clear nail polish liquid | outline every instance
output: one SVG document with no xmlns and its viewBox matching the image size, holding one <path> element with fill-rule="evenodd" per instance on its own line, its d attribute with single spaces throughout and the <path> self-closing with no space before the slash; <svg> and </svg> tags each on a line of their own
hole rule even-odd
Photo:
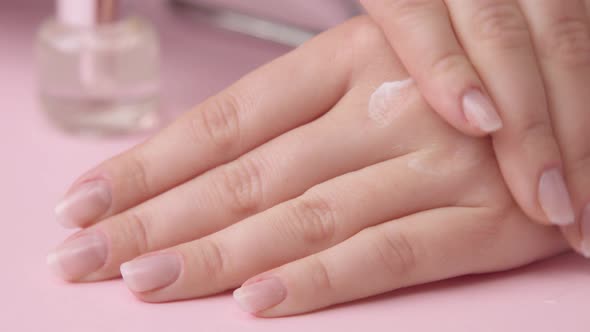
<svg viewBox="0 0 590 332">
<path fill-rule="evenodd" d="M 95 135 L 122 134 L 149 129 L 157 125 L 159 101 L 159 45 L 156 32 L 148 22 L 139 18 L 117 19 L 116 14 L 116 0 L 57 0 L 57 16 L 43 23 L 39 31 L 36 48 L 39 91 L 41 104 L 54 124 L 70 132 Z"/>
</svg>

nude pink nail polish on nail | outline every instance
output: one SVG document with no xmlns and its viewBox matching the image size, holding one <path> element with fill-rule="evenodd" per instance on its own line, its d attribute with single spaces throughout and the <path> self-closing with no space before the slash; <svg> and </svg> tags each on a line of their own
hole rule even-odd
<svg viewBox="0 0 590 332">
<path fill-rule="evenodd" d="M 586 258 L 590 258 L 590 202 L 585 208 L 583 212 L 581 222 L 582 238 L 581 249 L 582 253 Z"/>
<path fill-rule="evenodd" d="M 502 128 L 502 121 L 490 99 L 487 97 L 480 91 L 476 89 L 470 89 L 463 97 L 462 105 L 463 107 L 463 111 L 469 123 L 486 133 L 492 133 Z"/>
<path fill-rule="evenodd" d="M 173 253 L 166 253 L 162 252 L 141 257 L 123 264 L 120 269 L 123 278 L 129 289 L 135 292 L 143 292 L 150 291 L 168 286 L 179 278 L 181 267 L 180 255 Z"/>
<path fill-rule="evenodd" d="M 82 227 L 87 225 L 104 214 L 109 209 L 111 202 L 111 197 L 110 188 L 105 180 L 96 180 L 81 184 L 74 190 L 66 195 L 62 201 L 55 207 L 55 214 L 59 223 L 68 228 Z"/>
<path fill-rule="evenodd" d="M 539 197 L 539 202 L 549 220 L 552 224 L 561 226 L 571 224 L 575 222 L 575 215 L 565 180 L 561 172 L 558 168 L 546 170 L 542 175 L 539 182 L 539 189 L 538 193 Z"/>
<path fill-rule="evenodd" d="M 245 311 L 253 314 L 272 308 L 286 299 L 287 292 L 281 281 L 275 277 L 264 279 L 254 283 L 245 285 L 234 291 L 233 296 L 240 307 Z"/>
<path fill-rule="evenodd" d="M 57 275 L 66 280 L 77 280 L 99 269 L 105 264 L 107 256 L 107 245 L 104 235 L 97 233 L 89 233 L 69 239 L 47 256 L 47 264 Z"/>
</svg>

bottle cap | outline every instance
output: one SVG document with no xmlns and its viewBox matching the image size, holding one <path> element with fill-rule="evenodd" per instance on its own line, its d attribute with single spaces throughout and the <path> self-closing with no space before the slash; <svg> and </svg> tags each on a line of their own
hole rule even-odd
<svg viewBox="0 0 590 332">
<path fill-rule="evenodd" d="M 116 21 L 118 0 L 56 0 L 57 18 L 60 22 L 70 25 L 87 27 Z"/>
</svg>

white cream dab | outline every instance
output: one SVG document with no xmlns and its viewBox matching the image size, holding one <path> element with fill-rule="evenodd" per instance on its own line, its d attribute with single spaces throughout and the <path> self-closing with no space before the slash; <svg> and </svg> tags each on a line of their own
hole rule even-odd
<svg viewBox="0 0 590 332">
<path fill-rule="evenodd" d="M 404 110 L 405 110 L 410 99 L 410 93 L 414 84 L 414 80 L 411 77 L 407 79 L 398 81 L 386 82 L 380 85 L 371 96 L 369 101 L 368 114 L 369 118 L 373 120 L 378 127 L 386 127 Z"/>
</svg>

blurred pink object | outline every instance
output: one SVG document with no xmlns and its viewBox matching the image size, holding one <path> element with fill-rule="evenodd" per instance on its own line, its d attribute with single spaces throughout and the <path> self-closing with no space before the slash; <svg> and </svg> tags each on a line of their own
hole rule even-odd
<svg viewBox="0 0 590 332">
<path fill-rule="evenodd" d="M 279 0 L 250 0 L 246 1 L 232 0 L 174 0 L 179 2 L 192 3 L 199 5 L 206 5 L 218 8 L 226 8 L 235 10 L 240 12 L 294 25 L 300 27 L 318 31 L 325 30 L 342 22 L 353 14 L 360 12 L 360 5 L 357 0 Z"/>
<path fill-rule="evenodd" d="M 0 236 L 2 271 L 0 275 L 0 332 L 58 331 L 62 332 L 175 331 L 271 332 L 354 331 L 378 332 L 404 331 L 501 332 L 514 331 L 551 332 L 560 331 L 577 332 L 588 331 L 590 324 L 590 264 L 578 257 L 566 255 L 511 272 L 462 278 L 404 290 L 306 315 L 279 319 L 257 319 L 241 312 L 230 293 L 197 300 L 155 305 L 139 302 L 128 291 L 121 280 L 90 284 L 66 284 L 55 279 L 45 264 L 46 253 L 70 233 L 54 221 L 53 207 L 72 180 L 97 163 L 146 138 L 140 137 L 103 141 L 67 136 L 52 128 L 38 109 L 31 44 L 36 26 L 51 10 L 49 1 L 2 0 L 0 4 L 0 132 L 0 197 L 3 218 Z M 144 14 L 153 18 L 161 34 L 163 45 L 163 98 L 169 118 L 192 106 L 254 68 L 287 51 L 285 47 L 221 31 L 197 22 L 182 20 L 166 11 L 162 1 L 140 1 Z"/>
<path fill-rule="evenodd" d="M 298 46 L 318 33 L 328 29 L 362 12 L 361 7 L 355 0 L 325 0 L 321 1 L 303 0 L 299 1 L 289 0 L 278 1 L 260 0 L 243 1 L 225 0 L 169 0 L 170 4 L 174 6 L 178 12 L 197 20 L 204 21 L 212 25 L 223 29 L 290 46 Z"/>
</svg>

